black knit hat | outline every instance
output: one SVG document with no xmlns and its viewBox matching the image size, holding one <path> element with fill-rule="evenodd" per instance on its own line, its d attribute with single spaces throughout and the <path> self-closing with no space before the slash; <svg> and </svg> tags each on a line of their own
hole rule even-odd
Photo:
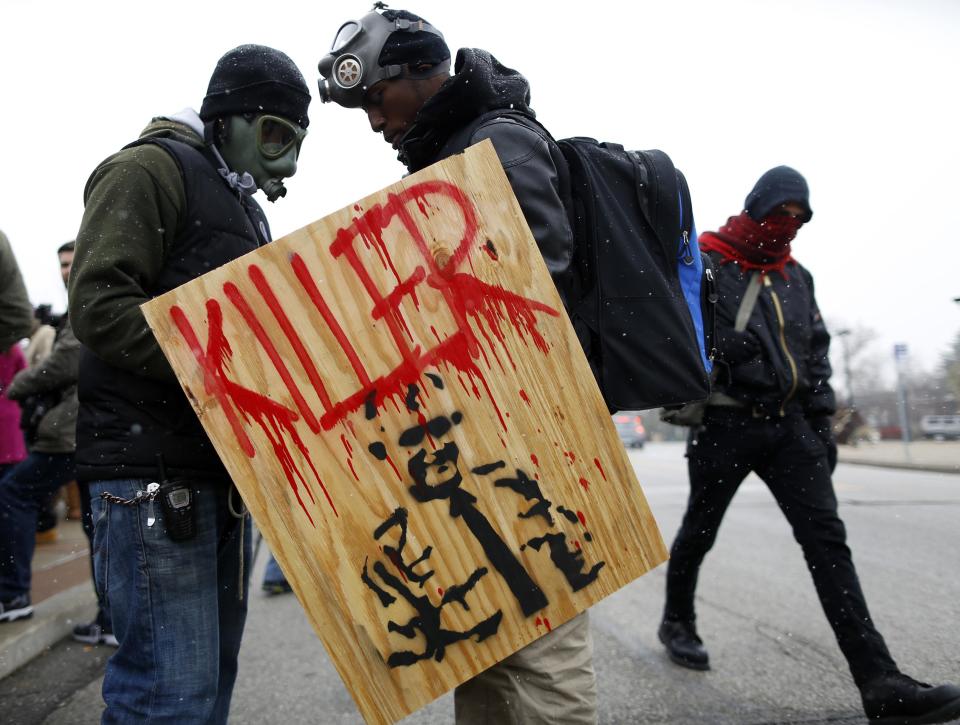
<svg viewBox="0 0 960 725">
<path fill-rule="evenodd" d="M 291 59 L 282 52 L 263 45 L 247 44 L 232 49 L 220 58 L 212 75 L 199 115 L 205 122 L 220 117 L 245 113 L 268 113 L 280 116 L 295 122 L 303 128 L 307 127 L 309 122 L 307 111 L 311 98 L 303 75 Z"/>
<path fill-rule="evenodd" d="M 754 221 L 761 221 L 780 205 L 792 201 L 803 205 L 808 212 L 802 220 L 806 224 L 812 217 L 813 213 L 809 203 L 809 190 L 805 178 L 797 171 L 787 166 L 778 166 L 763 174 L 745 199 L 744 208 Z"/>
<path fill-rule="evenodd" d="M 395 31 L 386 39 L 377 62 L 380 66 L 408 64 L 412 68 L 421 65 L 436 65 L 451 58 L 450 51 L 442 37 L 434 33 L 421 31 L 415 32 Z M 381 16 L 392 22 L 398 19 L 414 22 L 427 21 L 416 15 L 404 10 L 385 10 Z"/>
</svg>

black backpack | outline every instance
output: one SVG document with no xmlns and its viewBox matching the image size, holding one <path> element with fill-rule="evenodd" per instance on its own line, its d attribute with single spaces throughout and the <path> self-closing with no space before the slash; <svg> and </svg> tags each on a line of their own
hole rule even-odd
<svg viewBox="0 0 960 725">
<path fill-rule="evenodd" d="M 716 295 L 711 260 L 699 251 L 687 182 L 662 151 L 628 151 L 619 145 L 578 137 L 557 141 L 569 166 L 570 198 L 566 200 L 577 243 L 575 258 L 580 277 L 578 293 L 569 313 L 582 338 L 584 325 L 590 338 L 586 350 L 605 400 L 610 410 L 639 410 L 702 400 L 709 396 Z"/>
</svg>

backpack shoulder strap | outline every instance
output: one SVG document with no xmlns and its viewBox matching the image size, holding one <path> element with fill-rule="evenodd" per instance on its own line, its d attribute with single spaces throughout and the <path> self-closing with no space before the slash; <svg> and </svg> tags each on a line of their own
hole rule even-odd
<svg viewBox="0 0 960 725">
<path fill-rule="evenodd" d="M 734 330 L 738 332 L 743 332 L 746 328 L 748 322 L 756 303 L 762 284 L 761 273 L 755 270 L 752 273 L 746 289 L 740 303 L 735 320 Z"/>
<path fill-rule="evenodd" d="M 661 245 L 670 260 L 677 257 L 681 236 L 678 232 L 687 231 L 689 237 L 692 214 L 683 214 L 683 204 L 689 205 L 689 189 L 684 196 L 686 182 L 678 172 L 667 154 L 659 150 L 631 151 L 629 156 L 637 162 L 637 177 L 646 193 L 638 193 L 644 214 L 654 230 Z"/>
</svg>

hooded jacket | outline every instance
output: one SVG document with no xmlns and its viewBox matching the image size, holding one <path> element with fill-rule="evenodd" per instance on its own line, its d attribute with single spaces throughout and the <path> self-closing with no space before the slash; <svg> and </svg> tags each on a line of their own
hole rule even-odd
<svg viewBox="0 0 960 725">
<path fill-rule="evenodd" d="M 141 304 L 269 241 L 269 232 L 262 211 L 253 199 L 230 188 L 219 168 L 219 159 L 203 144 L 203 125 L 196 113 L 188 110 L 174 117 L 154 119 L 137 141 L 102 162 L 89 178 L 85 192 L 85 210 L 70 278 L 70 314 L 77 336 L 85 346 L 80 371 L 77 468 L 79 480 L 156 476 L 158 454 L 162 454 L 170 475 L 225 478 L 225 471 L 139 309 Z"/>
<path fill-rule="evenodd" d="M 558 146 L 537 121 L 530 105 L 529 83 L 521 74 L 501 64 L 488 52 L 477 49 L 460 49 L 457 54 L 454 75 L 426 102 L 401 142 L 398 157 L 412 173 L 486 139 L 491 140 L 543 258 L 565 305 L 572 299 L 574 239 L 569 217 L 562 198 L 569 198 L 569 180 L 565 162 Z"/>
<path fill-rule="evenodd" d="M 777 273 L 764 274 L 760 291 L 745 330 L 759 341 L 759 352 L 748 359 L 732 363 L 721 358 L 715 388 L 758 412 L 775 416 L 798 412 L 807 417 L 830 415 L 835 411 L 835 397 L 829 382 L 832 372 L 828 356 L 830 337 L 816 302 L 812 276 L 802 265 L 792 261 L 786 264 L 785 275 Z M 717 274 L 718 303 L 716 311 L 718 336 L 723 337 L 723 328 L 733 329 L 739 307 L 751 276 L 750 272 L 745 273 L 736 262 L 723 263 L 721 254 L 710 252 Z"/>
<path fill-rule="evenodd" d="M 0 350 L 6 350 L 13 344 L 30 335 L 33 323 L 33 312 L 22 277 L 10 244 L 6 236 L 0 231 Z"/>
<path fill-rule="evenodd" d="M 81 345 L 74 335 L 68 316 L 59 330 L 50 353 L 35 365 L 19 372 L 10 384 L 6 394 L 10 399 L 23 402 L 27 397 L 52 393 L 58 394 L 57 403 L 46 412 L 41 419 L 37 431 L 37 440 L 30 446 L 31 452 L 64 454 L 73 453 L 76 447 L 76 423 L 78 406 L 77 385 Z"/>
</svg>

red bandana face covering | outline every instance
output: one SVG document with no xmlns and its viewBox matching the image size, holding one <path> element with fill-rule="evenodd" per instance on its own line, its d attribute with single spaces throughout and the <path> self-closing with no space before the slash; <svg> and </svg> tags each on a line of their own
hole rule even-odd
<svg viewBox="0 0 960 725">
<path fill-rule="evenodd" d="M 786 277 L 785 265 L 792 260 L 790 245 L 803 222 L 799 219 L 788 215 L 770 215 L 761 222 L 754 221 L 745 211 L 738 216 L 729 218 L 726 224 L 715 233 L 707 232 L 700 236 L 699 243 L 702 250 L 719 252 L 724 258 L 723 263 L 735 261 L 745 270 L 759 270 L 765 273 L 777 270 Z"/>
</svg>

